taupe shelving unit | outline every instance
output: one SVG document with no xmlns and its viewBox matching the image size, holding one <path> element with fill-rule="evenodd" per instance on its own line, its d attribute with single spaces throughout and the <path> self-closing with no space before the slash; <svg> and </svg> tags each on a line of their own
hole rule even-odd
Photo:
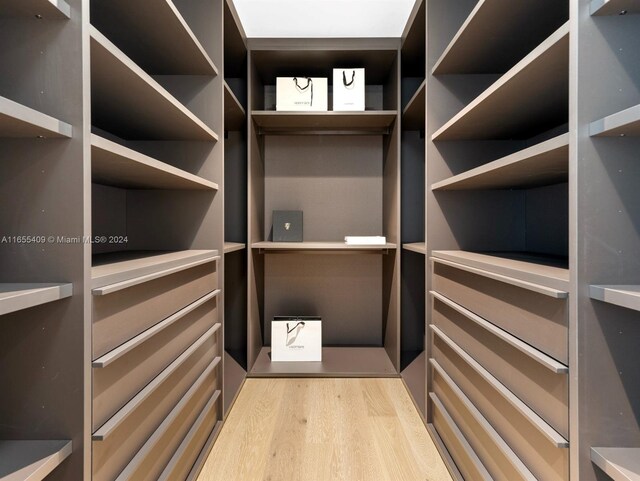
<svg viewBox="0 0 640 481">
<path fill-rule="evenodd" d="M 426 350 L 428 359 L 426 419 L 430 430 L 456 468 L 451 472 L 460 479 L 523 479 L 568 480 L 570 471 L 570 344 L 569 305 L 573 295 L 569 266 L 569 196 L 571 177 L 570 141 L 570 40 L 569 2 L 507 2 L 499 0 L 452 2 L 427 0 L 427 139 L 426 247 L 428 260 L 427 285 L 428 336 Z"/>
<path fill-rule="evenodd" d="M 426 279 L 425 184 L 426 180 L 425 143 L 426 83 L 426 1 L 417 1 L 404 32 L 401 53 L 401 95 L 402 99 L 401 132 L 401 236 L 402 248 L 399 252 L 401 259 L 401 355 L 400 370 L 402 378 L 422 417 L 425 417 L 426 384 L 425 326 L 426 322 L 425 300 L 426 296 Z"/>
<path fill-rule="evenodd" d="M 224 363 L 225 381 L 224 398 L 224 413 L 228 412 L 245 380 L 247 369 L 247 179 L 247 125 L 247 54 L 246 37 L 234 6 L 230 0 L 225 0 L 224 5 L 224 144 L 225 210 L 224 233 L 225 245 L 224 249 L 225 265 L 225 321 L 224 344 L 225 348 Z"/>
<path fill-rule="evenodd" d="M 248 376 L 397 376 L 400 362 L 400 214 L 399 210 L 400 164 L 400 94 L 399 81 L 400 55 L 398 39 L 249 39 L 249 140 L 248 319 Z M 275 77 L 302 75 L 332 77 L 332 67 L 366 68 L 365 112 L 275 112 Z M 270 363 L 270 320 L 276 315 L 320 315 L 323 321 L 323 362 L 310 364 Z M 303 210 L 304 220 L 304 243 L 272 243 L 271 230 L 272 210 Z M 348 235 L 385 235 L 388 244 L 377 246 L 346 245 L 343 238 Z M 350 303 L 336 302 L 349 291 Z"/>
</svg>

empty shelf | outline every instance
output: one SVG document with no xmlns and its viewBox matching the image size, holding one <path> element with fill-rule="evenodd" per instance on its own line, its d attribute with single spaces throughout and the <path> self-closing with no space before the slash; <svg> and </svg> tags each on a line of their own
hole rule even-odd
<svg viewBox="0 0 640 481">
<path fill-rule="evenodd" d="M 567 22 L 540 45 L 433 134 L 432 140 L 473 140 L 529 138 L 563 124 L 568 120 L 569 25 Z"/>
<path fill-rule="evenodd" d="M 596 447 L 591 449 L 591 460 L 614 481 L 640 481 L 640 448 L 618 448 Z"/>
<path fill-rule="evenodd" d="M 435 64 L 432 70 L 432 74 L 455 74 L 502 73 L 521 59 L 543 40 L 539 35 L 548 35 L 569 19 L 568 3 L 554 0 L 546 0 L 531 2 L 514 2 L 510 0 L 480 0 L 476 5 Z"/>
<path fill-rule="evenodd" d="M 217 134 L 139 67 L 93 26 L 90 28 L 91 40 L 91 70 L 92 124 L 125 139 L 136 140 L 191 140 L 218 141 Z"/>
<path fill-rule="evenodd" d="M 2 315 L 54 301 L 72 296 L 73 285 L 69 283 L 60 284 L 26 283 L 18 283 L 14 284 L 0 283 L 0 315 Z"/>
<path fill-rule="evenodd" d="M 332 111 L 322 112 L 293 112 L 271 111 L 252 111 L 252 118 L 261 134 L 284 134 L 314 132 L 318 131 L 334 133 L 355 133 L 388 134 L 397 116 L 397 111 L 336 112 Z"/>
<path fill-rule="evenodd" d="M 425 101 L 426 93 L 426 79 L 420 86 L 407 104 L 402 115 L 402 125 L 405 130 L 425 130 L 425 109 L 426 105 Z"/>
<path fill-rule="evenodd" d="M 11 0 L 7 1 L 5 0 L 0 2 L 0 17 L 34 17 L 48 19 L 69 19 L 71 10 L 69 4 L 63 0 Z"/>
<path fill-rule="evenodd" d="M 349 245 L 343 242 L 278 242 L 264 241 L 262 242 L 256 242 L 252 244 L 252 248 L 267 251 L 382 251 L 391 249 L 395 249 L 397 245 L 393 243 L 380 244 L 376 245 Z"/>
<path fill-rule="evenodd" d="M 614 114 L 607 116 L 602 119 L 592 122 L 590 125 L 589 131 L 591 136 L 625 136 L 636 137 L 640 136 L 640 104 L 635 106 Z"/>
<path fill-rule="evenodd" d="M 542 255 L 523 253 L 478 253 L 467 251 L 432 251 L 433 260 L 441 259 L 503 277 L 505 282 L 508 282 L 508 278 L 512 278 L 523 283 L 530 283 L 539 285 L 544 288 L 559 292 L 554 297 L 562 298 L 566 296 L 569 290 L 569 271 L 566 267 L 566 259 Z"/>
<path fill-rule="evenodd" d="M 240 103 L 237 98 L 228 85 L 226 81 L 224 83 L 224 129 L 227 131 L 238 131 L 244 129 L 246 124 L 246 115 L 245 110 Z"/>
<path fill-rule="evenodd" d="M 397 373 L 384 348 L 368 347 L 322 347 L 322 362 L 272 362 L 270 358 L 271 347 L 263 347 L 249 375 L 255 377 L 304 377 L 308 376 L 317 377 L 396 377 Z"/>
<path fill-rule="evenodd" d="M 217 190 L 219 186 L 215 183 L 135 151 L 92 133 L 91 140 L 92 151 L 91 156 L 91 162 L 92 182 L 124 188 L 145 189 L 207 190 Z"/>
<path fill-rule="evenodd" d="M 634 14 L 640 13 L 640 3 L 636 0 L 592 0 L 590 7 L 590 11 L 591 15 L 601 16 L 608 15 L 619 15 L 623 12 Z"/>
<path fill-rule="evenodd" d="M 1 96 L 0 97 L 0 138 L 70 138 L 72 134 L 72 129 L 71 125 L 18 103 Z"/>
<path fill-rule="evenodd" d="M 634 310 L 640 311 L 640 285 L 590 285 L 590 297 L 594 299 Z"/>
<path fill-rule="evenodd" d="M 92 0 L 91 5 L 91 23 L 107 36 L 134 61 L 148 73 L 152 74 L 197 75 L 218 75 L 217 68 L 179 11 L 171 0 Z"/>
<path fill-rule="evenodd" d="M 245 249 L 246 245 L 247 244 L 241 243 L 229 242 L 225 242 L 224 245 L 224 254 L 226 254 Z"/>
<path fill-rule="evenodd" d="M 218 250 L 186 250 L 173 252 L 153 251 L 125 251 L 106 254 L 93 255 L 92 280 L 92 294 L 97 295 L 104 295 L 128 287 L 201 264 L 213 261 L 218 257 Z"/>
<path fill-rule="evenodd" d="M 414 252 L 425 255 L 427 254 L 426 245 L 423 241 L 422 243 L 406 243 L 402 245 L 402 248 L 406 250 Z"/>
<path fill-rule="evenodd" d="M 541 186 L 568 181 L 569 146 L 569 134 L 564 134 L 531 147 L 436 183 L 432 185 L 432 190 L 468 190 L 517 188 Z"/>
<path fill-rule="evenodd" d="M 72 442 L 65 440 L 39 440 L 35 441 L 27 440 L 14 441 L 0 440 L 0 481 L 40 481 L 44 479 L 72 453 Z"/>
</svg>

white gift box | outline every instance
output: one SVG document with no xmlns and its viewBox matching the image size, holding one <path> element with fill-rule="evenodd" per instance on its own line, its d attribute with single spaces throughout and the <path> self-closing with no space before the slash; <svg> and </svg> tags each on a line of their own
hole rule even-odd
<svg viewBox="0 0 640 481">
<path fill-rule="evenodd" d="M 277 77 L 276 82 L 276 111 L 328 111 L 328 78 L 293 77 Z"/>
<path fill-rule="evenodd" d="M 365 68 L 358 68 L 356 69 L 333 69 L 333 111 L 365 111 Z"/>
<path fill-rule="evenodd" d="M 272 322 L 271 331 L 271 362 L 288 361 L 322 361 L 322 321 L 317 317 L 275 317 Z"/>
</svg>

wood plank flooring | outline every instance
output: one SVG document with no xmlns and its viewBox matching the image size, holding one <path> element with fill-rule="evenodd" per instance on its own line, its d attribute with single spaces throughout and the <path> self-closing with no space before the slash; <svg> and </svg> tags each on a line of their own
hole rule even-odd
<svg viewBox="0 0 640 481">
<path fill-rule="evenodd" d="M 452 480 L 400 379 L 247 379 L 197 481 L 448 481 Z"/>
</svg>

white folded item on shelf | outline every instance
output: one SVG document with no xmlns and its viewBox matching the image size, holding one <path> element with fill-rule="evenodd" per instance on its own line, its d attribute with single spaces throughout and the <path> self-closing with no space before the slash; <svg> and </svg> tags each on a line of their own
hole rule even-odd
<svg viewBox="0 0 640 481">
<path fill-rule="evenodd" d="M 345 243 L 349 245 L 381 245 L 386 244 L 386 236 L 345 236 Z"/>
</svg>

